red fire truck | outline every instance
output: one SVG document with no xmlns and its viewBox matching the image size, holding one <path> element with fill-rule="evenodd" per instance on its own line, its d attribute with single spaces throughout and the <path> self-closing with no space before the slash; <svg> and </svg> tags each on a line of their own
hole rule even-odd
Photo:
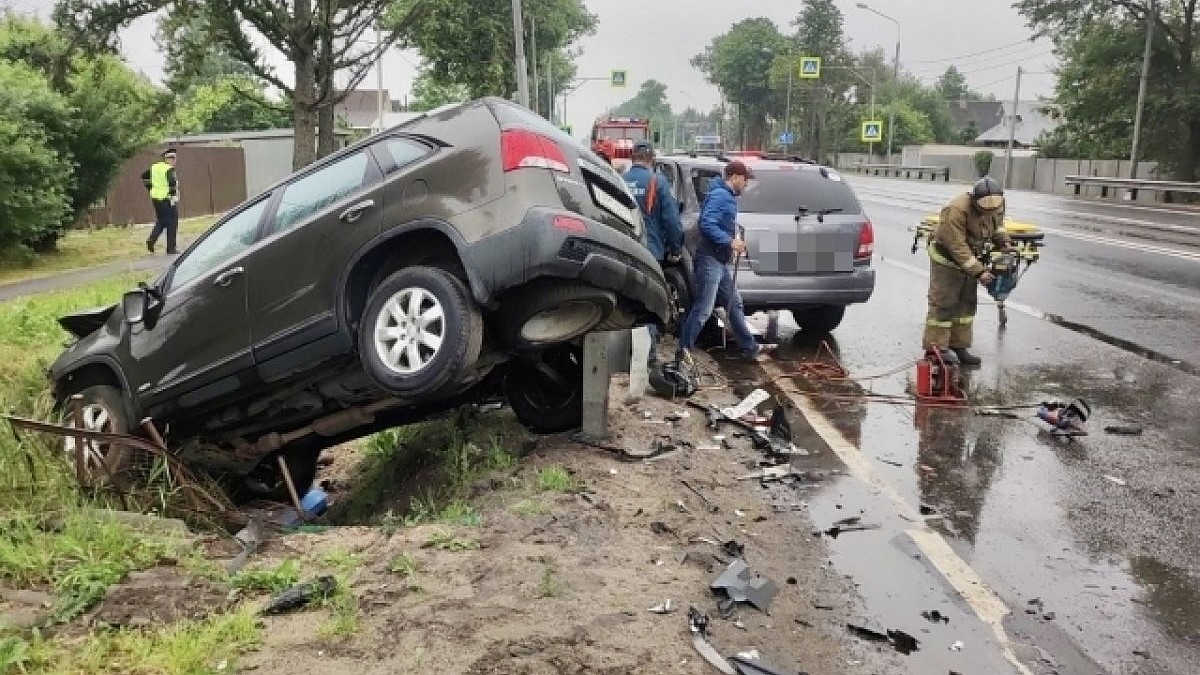
<svg viewBox="0 0 1200 675">
<path fill-rule="evenodd" d="M 621 160 L 626 163 L 631 160 L 632 150 L 634 143 L 641 140 L 658 140 L 652 137 L 650 120 L 642 118 L 605 116 L 597 119 L 593 126 L 591 137 L 591 146 L 593 151 L 602 152 L 615 162 Z"/>
</svg>

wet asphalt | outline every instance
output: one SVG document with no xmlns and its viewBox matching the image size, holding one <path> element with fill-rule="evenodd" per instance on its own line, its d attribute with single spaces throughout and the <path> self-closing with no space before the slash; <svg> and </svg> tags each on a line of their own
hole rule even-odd
<svg viewBox="0 0 1200 675">
<path fill-rule="evenodd" d="M 905 657 L 911 673 L 1120 673 L 1189 675 L 1200 672 L 1200 423 L 1195 404 L 1200 387 L 1200 250 L 1181 244 L 1200 217 L 1184 208 L 1109 206 L 1038 194 L 1012 193 L 1009 213 L 1049 231 L 1042 259 L 1028 272 L 1010 298 L 1008 325 L 1001 331 L 996 306 L 982 294 L 974 349 L 986 362 L 968 378 L 972 402 L 1014 406 L 1015 419 L 979 415 L 970 410 L 864 401 L 865 393 L 910 396 L 914 367 L 883 378 L 836 384 L 794 381 L 848 443 L 851 461 L 867 467 L 874 484 L 847 474 L 816 493 L 808 506 L 814 522 L 822 526 L 851 515 L 880 528 L 844 534 L 829 542 L 838 570 L 853 577 L 866 605 L 864 621 L 878 629 L 901 629 L 921 640 L 921 649 Z M 850 178 L 875 225 L 878 284 L 871 302 L 851 308 L 830 344 L 853 377 L 884 373 L 918 358 L 928 269 L 925 253 L 911 254 L 912 226 L 963 187 L 890 180 Z M 1092 405 L 1088 436 L 1067 440 L 1050 435 L 1034 416 L 1037 402 L 1079 397 Z M 978 617 L 978 607 L 963 598 L 982 582 L 1008 609 L 1000 636 Z M 784 312 L 780 329 L 786 339 L 775 366 L 786 371 L 815 353 Z M 924 518 L 966 568 L 957 570 L 911 534 Z M 1108 434 L 1109 425 L 1141 426 L 1141 436 Z M 921 618 L 936 608 L 950 623 Z M 1004 658 L 1006 641 L 1020 666 Z"/>
</svg>

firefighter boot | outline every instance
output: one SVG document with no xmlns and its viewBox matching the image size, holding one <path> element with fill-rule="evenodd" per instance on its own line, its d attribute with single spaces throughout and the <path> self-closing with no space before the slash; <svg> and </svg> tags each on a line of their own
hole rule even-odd
<svg viewBox="0 0 1200 675">
<path fill-rule="evenodd" d="M 961 364 L 965 366 L 980 366 L 982 362 L 981 358 L 972 354 L 965 348 L 952 348 L 952 352 L 954 353 Z"/>
</svg>

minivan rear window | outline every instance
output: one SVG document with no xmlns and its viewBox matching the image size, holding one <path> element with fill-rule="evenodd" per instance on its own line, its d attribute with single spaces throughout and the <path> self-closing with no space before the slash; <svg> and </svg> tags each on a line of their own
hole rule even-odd
<svg viewBox="0 0 1200 675">
<path fill-rule="evenodd" d="M 771 169 L 754 167 L 755 178 L 750 181 L 745 191 L 738 201 L 739 213 L 795 213 L 802 205 L 809 211 L 836 209 L 841 213 L 855 214 L 861 212 L 861 206 L 848 184 L 836 173 L 831 170 L 819 168 Z M 696 180 L 697 198 L 702 201 L 715 174 L 710 174 Z"/>
</svg>

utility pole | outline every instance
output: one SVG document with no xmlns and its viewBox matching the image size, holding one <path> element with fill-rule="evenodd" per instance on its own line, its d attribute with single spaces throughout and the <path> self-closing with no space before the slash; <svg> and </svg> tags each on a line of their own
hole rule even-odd
<svg viewBox="0 0 1200 675">
<path fill-rule="evenodd" d="M 384 54 L 381 52 L 376 64 L 377 76 L 377 123 L 378 127 L 377 131 L 383 131 L 384 125 L 385 103 L 383 68 L 383 60 Z M 375 31 L 377 43 L 382 43 L 382 35 L 378 26 Z"/>
<path fill-rule="evenodd" d="M 793 80 L 793 72 L 795 64 L 792 54 L 789 54 L 788 63 L 788 82 L 785 114 L 784 133 L 787 140 L 785 144 L 785 150 L 790 150 L 791 142 L 791 132 L 790 128 L 791 116 L 791 103 Z"/>
<path fill-rule="evenodd" d="M 1151 0 L 1146 19 L 1146 35 L 1143 60 L 1137 100 L 1132 143 L 1131 158 L 1130 179 L 1136 179 L 1138 171 L 1140 136 L 1151 60 L 1154 24 L 1156 19 L 1156 0 Z"/>
<path fill-rule="evenodd" d="M 540 83 L 538 75 L 538 54 L 536 36 L 536 17 L 530 17 L 530 32 L 532 59 L 533 97 L 535 113 L 541 114 Z"/>
<path fill-rule="evenodd" d="M 870 103 L 870 118 L 873 122 L 876 118 L 876 87 L 877 77 L 876 70 L 872 68 L 871 94 Z M 869 144 L 869 155 L 873 163 L 874 157 L 873 151 L 874 143 L 872 140 Z"/>
<path fill-rule="evenodd" d="M 555 123 L 556 94 L 554 90 L 553 71 L 553 52 L 547 52 L 547 77 L 548 103 L 549 109 L 547 118 L 553 123 Z"/>
<path fill-rule="evenodd" d="M 1018 111 L 1020 88 L 1023 71 L 1022 67 L 1018 66 L 1017 70 L 1015 91 L 1014 93 L 1013 104 L 1010 114 L 1009 135 L 1007 143 L 1005 162 L 1003 186 L 1007 190 L 1010 185 L 1010 178 L 1012 162 L 1012 155 L 1015 138 L 1016 121 L 1018 115 Z"/>
<path fill-rule="evenodd" d="M 514 32 L 515 65 L 518 90 L 518 101 L 523 107 L 529 108 L 529 92 L 528 69 L 524 47 L 524 27 L 522 7 L 522 0 L 512 0 L 512 15 Z"/>
<path fill-rule="evenodd" d="M 888 134 L 887 163 L 892 161 L 894 134 L 895 128 L 896 102 L 897 101 L 893 100 L 889 112 Z M 893 69 L 893 78 L 894 86 L 899 86 L 898 72 L 899 72 L 900 47 L 899 28 L 899 24 L 897 21 L 897 29 L 898 33 L 895 51 L 895 59 Z"/>
</svg>

